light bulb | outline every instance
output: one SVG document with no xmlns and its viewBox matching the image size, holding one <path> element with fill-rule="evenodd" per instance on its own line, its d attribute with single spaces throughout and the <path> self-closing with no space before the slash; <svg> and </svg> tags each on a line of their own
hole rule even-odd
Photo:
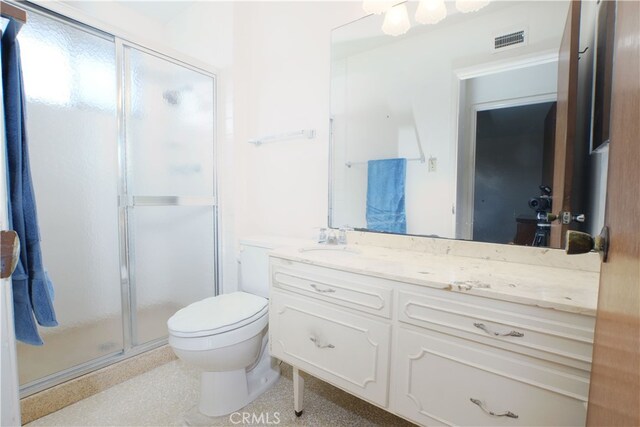
<svg viewBox="0 0 640 427">
<path fill-rule="evenodd" d="M 416 21 L 422 24 L 435 24 L 441 21 L 447 16 L 447 9 L 444 0 L 420 0 L 416 12 L 415 17 Z"/>
<path fill-rule="evenodd" d="M 404 3 L 395 6 L 388 10 L 385 15 L 384 21 L 382 26 L 382 30 L 385 34 L 395 36 L 401 35 L 407 32 L 411 26 L 408 15 L 407 9 Z"/>
<path fill-rule="evenodd" d="M 464 13 L 475 12 L 481 9 L 489 4 L 489 0 L 456 0 L 456 7 L 460 12 Z"/>
<path fill-rule="evenodd" d="M 364 11 L 368 14 L 374 14 L 379 15 L 389 10 L 398 0 L 364 0 L 362 6 Z"/>
</svg>

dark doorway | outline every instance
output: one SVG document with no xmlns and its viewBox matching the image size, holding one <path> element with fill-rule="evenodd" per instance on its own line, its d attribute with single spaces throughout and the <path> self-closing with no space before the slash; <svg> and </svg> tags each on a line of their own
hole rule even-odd
<svg viewBox="0 0 640 427">
<path fill-rule="evenodd" d="M 474 195 L 473 240 L 494 243 L 511 243 L 529 245 L 533 242 L 536 225 L 536 212 L 529 207 L 528 202 L 530 198 L 540 195 L 540 185 L 552 186 L 553 168 L 554 132 L 555 102 L 542 103 L 482 111 L 477 112 L 476 131 Z"/>
</svg>

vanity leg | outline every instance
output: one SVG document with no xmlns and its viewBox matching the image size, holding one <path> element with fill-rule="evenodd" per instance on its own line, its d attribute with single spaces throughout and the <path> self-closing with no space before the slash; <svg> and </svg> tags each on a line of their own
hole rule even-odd
<svg viewBox="0 0 640 427">
<path fill-rule="evenodd" d="M 300 374 L 299 369 L 293 366 L 293 377 L 294 399 L 294 411 L 296 416 L 299 417 L 303 414 L 303 402 L 304 382 L 304 378 Z"/>
</svg>

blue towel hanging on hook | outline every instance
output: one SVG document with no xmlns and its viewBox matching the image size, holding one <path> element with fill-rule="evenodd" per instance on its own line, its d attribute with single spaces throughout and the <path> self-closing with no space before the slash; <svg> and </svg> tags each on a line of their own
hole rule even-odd
<svg viewBox="0 0 640 427">
<path fill-rule="evenodd" d="M 12 277 L 12 282 L 16 338 L 26 343 L 34 345 L 43 345 L 36 323 L 44 326 L 58 326 L 53 305 L 54 293 L 52 283 L 43 267 L 35 200 L 30 171 L 26 132 L 24 95 L 19 46 L 17 40 L 17 24 L 11 19 L 2 37 L 2 82 L 7 148 L 7 178 L 9 185 L 9 226 L 17 232 L 21 243 L 20 258 Z"/>
</svg>

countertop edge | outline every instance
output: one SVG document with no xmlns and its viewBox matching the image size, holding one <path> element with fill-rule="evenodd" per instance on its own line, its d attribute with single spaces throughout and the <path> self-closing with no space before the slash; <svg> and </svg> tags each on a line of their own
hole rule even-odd
<svg viewBox="0 0 640 427">
<path fill-rule="evenodd" d="M 420 286 L 425 286 L 434 289 L 476 296 L 526 305 L 592 317 L 596 317 L 596 309 L 571 305 L 557 301 L 548 301 L 516 295 L 512 295 L 485 288 L 475 288 L 471 285 L 455 285 L 451 283 L 440 282 L 436 282 L 432 280 L 420 280 L 415 278 L 387 273 L 383 273 L 372 271 L 368 271 L 357 268 L 334 264 L 328 261 L 316 260 L 311 260 L 302 256 L 295 256 L 290 254 L 278 252 L 277 250 L 270 253 L 270 257 L 278 258 L 303 263 L 309 265 L 319 266 L 348 272 L 362 275 L 369 276 Z"/>
</svg>

